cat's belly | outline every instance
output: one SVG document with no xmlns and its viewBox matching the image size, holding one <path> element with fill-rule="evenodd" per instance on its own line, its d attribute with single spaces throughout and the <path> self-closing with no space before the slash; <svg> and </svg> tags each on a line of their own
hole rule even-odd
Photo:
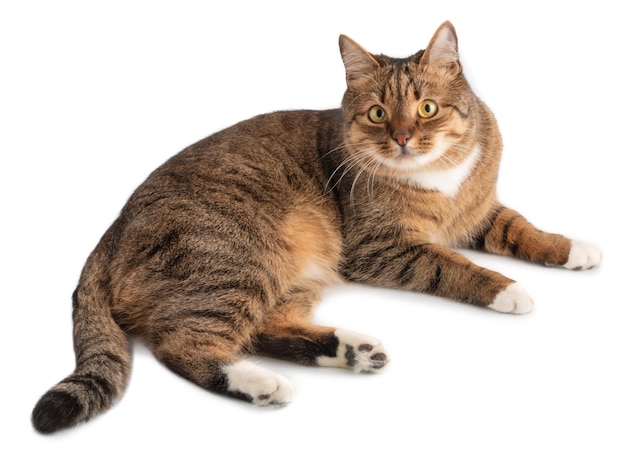
<svg viewBox="0 0 626 451">
<path fill-rule="evenodd" d="M 341 256 L 341 242 L 340 231 L 336 220 L 331 213 L 323 208 L 317 208 L 310 206 L 302 206 L 295 208 L 287 214 L 282 225 L 282 230 L 286 244 L 287 258 L 294 285 L 313 283 L 327 284 L 339 281 L 338 266 Z"/>
</svg>

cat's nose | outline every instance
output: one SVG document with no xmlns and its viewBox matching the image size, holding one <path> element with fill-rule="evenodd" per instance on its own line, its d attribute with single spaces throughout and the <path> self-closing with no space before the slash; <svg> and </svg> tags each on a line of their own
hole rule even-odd
<svg viewBox="0 0 626 451">
<path fill-rule="evenodd" d="M 392 137 L 400 146 L 405 146 L 410 138 L 411 138 L 411 134 L 409 131 L 405 130 L 398 130 L 393 132 Z"/>
</svg>

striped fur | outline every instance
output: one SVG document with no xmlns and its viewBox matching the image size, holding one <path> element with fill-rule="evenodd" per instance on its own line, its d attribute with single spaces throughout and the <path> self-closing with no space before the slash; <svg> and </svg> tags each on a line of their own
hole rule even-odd
<svg viewBox="0 0 626 451">
<path fill-rule="evenodd" d="M 533 304 L 518 283 L 498 273 L 477 266 L 450 248 L 464 246 L 556 266 L 590 268 L 602 258 L 596 248 L 537 230 L 519 214 L 501 205 L 494 194 L 502 144 L 494 117 L 468 86 L 458 59 L 455 30 L 445 22 L 425 50 L 405 60 L 371 55 L 347 37 L 339 38 L 348 84 L 341 110 L 279 112 L 249 119 L 188 147 L 152 173 L 134 193 L 87 261 L 74 296 L 75 371 L 43 396 L 32 413 L 34 428 L 46 434 L 79 423 L 107 409 L 124 391 L 130 372 L 129 334 L 148 342 L 156 357 L 175 372 L 206 389 L 265 406 L 280 406 L 292 401 L 294 390 L 289 380 L 240 359 L 241 352 L 277 357 L 308 365 L 345 367 L 360 372 L 376 372 L 386 365 L 386 354 L 378 341 L 366 335 L 310 324 L 311 313 L 324 286 L 344 279 L 381 286 L 408 289 L 510 312 L 525 313 Z"/>
</svg>

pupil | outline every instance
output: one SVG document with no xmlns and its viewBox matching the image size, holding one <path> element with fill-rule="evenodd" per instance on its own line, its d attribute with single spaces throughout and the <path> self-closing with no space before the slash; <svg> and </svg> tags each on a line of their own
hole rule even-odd
<svg viewBox="0 0 626 451">
<path fill-rule="evenodd" d="M 381 118 L 383 114 L 381 109 L 378 109 L 376 112 L 377 117 L 380 118 Z"/>
<path fill-rule="evenodd" d="M 426 104 L 425 107 L 424 106 L 426 112 L 429 113 L 431 112 L 431 106 L 428 104 Z"/>
</svg>

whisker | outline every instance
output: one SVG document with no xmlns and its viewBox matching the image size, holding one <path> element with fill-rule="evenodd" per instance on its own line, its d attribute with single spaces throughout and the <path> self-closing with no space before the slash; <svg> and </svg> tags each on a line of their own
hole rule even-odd
<svg viewBox="0 0 626 451">
<path fill-rule="evenodd" d="M 343 143 L 336 147 L 330 150 L 320 157 L 324 158 L 334 152 L 340 150 L 352 147 L 362 146 L 373 145 L 380 145 L 383 143 L 377 142 L 367 142 L 349 143 L 343 142 Z"/>
<path fill-rule="evenodd" d="M 354 193 L 357 182 L 359 178 L 367 169 L 371 165 L 376 163 L 376 160 L 374 158 L 370 158 L 368 162 L 358 171 L 353 181 L 350 192 L 350 203 L 354 209 Z M 367 154 L 367 156 L 373 155 L 373 151 L 371 149 Z M 368 185 L 366 182 L 366 190 Z"/>
<path fill-rule="evenodd" d="M 384 164 L 383 160 L 375 159 L 375 164 L 374 168 L 370 172 L 368 176 L 368 183 L 366 184 L 367 188 L 367 192 L 370 202 L 374 202 L 374 187 L 375 179 L 377 178 L 376 174 L 380 167 Z M 371 184 L 371 190 L 369 189 Z"/>
<path fill-rule="evenodd" d="M 336 188 L 347 173 L 351 171 L 354 167 L 358 166 L 360 162 L 369 158 L 368 152 L 359 153 L 350 155 L 340 163 L 330 176 L 326 184 L 325 190 L 325 194 L 330 190 L 332 190 Z M 330 183 L 337 172 L 342 169 L 343 168 L 341 175 L 333 185 L 329 187 Z"/>
<path fill-rule="evenodd" d="M 324 195 L 337 187 L 346 174 L 363 162 L 375 155 L 375 152 L 382 143 L 378 142 L 370 142 L 348 143 L 344 141 L 343 143 L 327 152 L 324 156 L 326 156 L 333 152 L 349 148 L 367 146 L 376 146 L 371 148 L 367 148 L 354 153 L 348 153 L 347 157 L 337 166 L 327 180 L 324 190 Z M 337 179 L 336 176 L 341 170 L 341 174 Z M 333 183 L 333 179 L 337 180 Z"/>
</svg>

